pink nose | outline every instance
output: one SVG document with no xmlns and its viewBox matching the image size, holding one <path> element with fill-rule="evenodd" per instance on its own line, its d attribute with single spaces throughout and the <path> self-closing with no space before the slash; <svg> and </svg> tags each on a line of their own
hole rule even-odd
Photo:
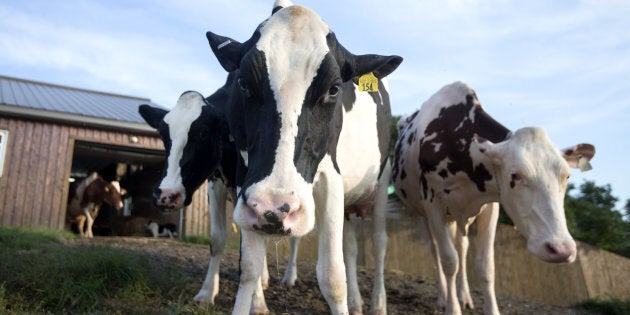
<svg viewBox="0 0 630 315">
<path fill-rule="evenodd" d="M 300 204 L 297 198 L 247 198 L 247 210 L 249 213 L 249 224 L 253 229 L 262 231 L 271 234 L 280 234 L 285 235 L 291 233 L 291 228 L 294 226 L 297 219 L 297 213 L 300 208 Z"/>
<path fill-rule="evenodd" d="M 561 242 L 563 243 L 554 243 L 548 242 L 544 244 L 545 250 L 545 255 L 544 260 L 548 262 L 555 263 L 569 263 L 574 261 L 576 257 L 576 251 L 575 246 L 569 243 Z"/>
<path fill-rule="evenodd" d="M 183 203 L 183 194 L 178 191 L 166 189 L 162 189 L 164 190 L 159 190 L 154 193 L 154 199 L 156 206 L 164 208 L 178 208 L 182 207 Z"/>
</svg>

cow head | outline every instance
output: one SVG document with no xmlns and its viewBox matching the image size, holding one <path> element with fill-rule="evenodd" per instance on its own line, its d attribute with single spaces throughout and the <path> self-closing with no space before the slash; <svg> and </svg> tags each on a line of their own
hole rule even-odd
<svg viewBox="0 0 630 315">
<path fill-rule="evenodd" d="M 113 182 L 106 183 L 104 187 L 104 201 L 114 207 L 119 211 L 123 209 L 124 206 L 123 197 L 127 193 L 125 189 L 121 189 L 119 181 L 111 181 Z"/>
<path fill-rule="evenodd" d="M 312 11 L 300 6 L 288 6 L 278 10 L 258 28 L 250 39 L 243 43 L 208 32 L 207 37 L 211 47 L 222 66 L 235 76 L 232 93 L 232 110 L 237 113 L 230 116 L 230 126 L 243 126 L 232 131 L 238 148 L 246 159 L 247 171 L 240 183 L 241 187 L 234 214 L 235 221 L 244 229 L 256 230 L 272 234 L 303 236 L 313 228 L 315 219 L 313 191 L 314 180 L 323 160 L 328 157 L 334 166 L 328 171 L 337 174 L 336 157 L 336 148 L 341 128 L 341 106 L 343 87 L 352 85 L 343 84 L 363 74 L 372 72 L 380 79 L 395 70 L 402 60 L 399 56 L 353 55 L 340 45 L 326 23 Z"/>
<path fill-rule="evenodd" d="M 228 129 L 223 115 L 206 101 L 202 95 L 193 91 L 188 91 L 181 95 L 176 105 L 170 112 L 159 108 L 143 105 L 139 106 L 139 112 L 148 124 L 158 130 L 164 144 L 166 152 L 166 161 L 161 180 L 154 190 L 153 199 L 156 206 L 164 210 L 174 210 L 190 204 L 193 193 L 219 165 L 221 157 L 221 143 L 228 134 Z"/>
<path fill-rule="evenodd" d="M 544 261 L 553 262 L 572 262 L 576 257 L 576 245 L 568 230 L 565 217 L 564 200 L 568 178 L 570 174 L 569 167 L 587 168 L 588 162 L 594 155 L 595 149 L 591 144 L 583 144 L 561 151 L 554 146 L 543 129 L 537 128 L 523 128 L 518 130 L 504 141 L 496 144 L 483 140 L 477 143 L 481 152 L 491 159 L 502 205 L 518 229 L 528 239 L 528 250 Z"/>
</svg>

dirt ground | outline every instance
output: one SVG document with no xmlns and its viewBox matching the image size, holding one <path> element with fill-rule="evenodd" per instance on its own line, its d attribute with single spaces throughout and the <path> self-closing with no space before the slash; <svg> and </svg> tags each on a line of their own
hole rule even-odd
<svg viewBox="0 0 630 315">
<path fill-rule="evenodd" d="M 275 254 L 269 253 L 269 262 L 270 284 L 265 294 L 267 304 L 272 313 L 281 314 L 324 314 L 329 313 L 327 304 L 319 292 L 315 272 L 315 263 L 298 259 L 298 279 L 294 288 L 287 288 L 280 283 L 286 262 L 286 258 L 280 258 L 276 264 Z M 208 246 L 183 243 L 179 241 L 162 238 L 158 239 L 135 237 L 98 237 L 92 240 L 77 240 L 72 242 L 87 244 L 96 244 L 122 248 L 145 253 L 161 264 L 166 264 L 180 267 L 184 273 L 199 279 L 198 284 L 189 298 L 191 300 L 201 286 L 207 270 L 210 252 Z M 437 308 L 437 291 L 434 283 L 428 283 L 421 277 L 390 272 L 386 272 L 387 307 L 389 314 L 442 314 Z M 220 270 L 220 291 L 215 301 L 215 309 L 229 313 L 232 308 L 238 283 L 238 250 L 226 250 Z M 590 314 L 583 311 L 571 308 L 543 305 L 519 300 L 508 296 L 498 295 L 497 297 L 500 311 L 504 314 Z M 371 270 L 360 268 L 359 273 L 360 290 L 364 299 L 364 313 L 368 313 L 370 293 L 373 278 Z M 465 310 L 463 314 L 483 314 L 483 300 L 481 292 L 473 289 L 473 298 L 476 306 L 475 310 Z"/>
</svg>

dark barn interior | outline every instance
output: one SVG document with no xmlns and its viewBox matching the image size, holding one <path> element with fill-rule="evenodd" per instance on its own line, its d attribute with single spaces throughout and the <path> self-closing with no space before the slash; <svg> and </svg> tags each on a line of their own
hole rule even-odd
<svg viewBox="0 0 630 315">
<path fill-rule="evenodd" d="M 119 212 L 113 207 L 105 203 L 101 209 L 95 221 L 93 229 L 94 235 L 103 236 L 124 235 L 147 236 L 151 235 L 143 227 L 149 219 L 160 223 L 165 222 L 174 223 L 179 226 L 179 213 L 162 214 L 152 203 L 152 190 L 160 178 L 165 160 L 163 152 L 145 149 L 122 147 L 77 141 L 74 147 L 70 178 L 76 182 L 80 181 L 92 172 L 96 171 L 107 181 L 119 181 L 121 187 L 125 189 L 128 193 L 124 196 L 125 208 Z M 76 232 L 76 224 L 72 224 L 71 229 Z"/>
</svg>

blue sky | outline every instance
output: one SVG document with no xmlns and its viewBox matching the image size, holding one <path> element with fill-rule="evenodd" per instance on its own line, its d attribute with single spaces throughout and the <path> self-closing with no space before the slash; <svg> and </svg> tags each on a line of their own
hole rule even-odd
<svg viewBox="0 0 630 315">
<path fill-rule="evenodd" d="M 579 186 L 586 179 L 599 185 L 610 184 L 614 195 L 620 199 L 617 208 L 621 209 L 630 195 L 630 176 L 624 161 L 630 154 L 630 101 L 627 95 L 630 83 L 630 1 L 545 1 L 447 0 L 337 1 L 305 0 L 297 3 L 314 9 L 335 31 L 340 42 L 353 53 L 397 54 L 404 57 L 404 63 L 389 77 L 393 113 L 400 115 L 412 112 L 443 85 L 459 80 L 473 87 L 485 109 L 499 121 L 512 130 L 527 126 L 544 127 L 560 149 L 585 141 L 594 144 L 597 150 L 592 171 L 584 173 L 575 170 L 570 181 Z M 196 90 L 208 95 L 223 83 L 226 74 L 210 51 L 204 33 L 209 30 L 242 41 L 246 40 L 260 21 L 269 15 L 273 1 L 108 0 L 55 1 L 41 0 L 16 1 L 0 0 L 0 74 L 34 80 L 147 98 L 166 107 L 172 107 L 183 90 Z"/>
</svg>

